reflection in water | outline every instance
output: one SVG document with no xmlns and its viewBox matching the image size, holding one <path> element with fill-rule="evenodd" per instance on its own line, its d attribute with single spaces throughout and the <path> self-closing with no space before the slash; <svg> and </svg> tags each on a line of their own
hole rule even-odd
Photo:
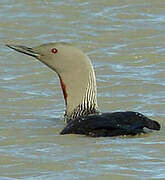
<svg viewBox="0 0 165 180">
<path fill-rule="evenodd" d="M 164 86 L 164 51 L 164 2 L 160 0 L 147 2 L 141 1 L 88 1 L 58 1 L 54 2 L 48 1 L 0 1 L 1 13 L 0 37 L 1 41 L 0 62 L 0 82 L 1 86 L 0 95 L 0 179 L 55 179 L 93 179 L 155 179 L 165 178 L 164 139 L 165 139 L 164 128 L 164 99 L 165 95 Z M 73 43 L 82 48 L 91 58 L 95 68 L 97 78 L 98 92 L 98 99 L 99 105 L 102 111 L 132 110 L 141 112 L 159 121 L 162 126 L 162 131 L 134 137 L 102 138 L 91 138 L 74 135 L 60 136 L 59 133 L 64 125 L 63 118 L 64 104 L 62 94 L 56 74 L 49 70 L 45 66 L 26 56 L 22 56 L 11 51 L 1 44 L 10 43 L 32 45 L 36 45 L 52 41 L 64 41 Z"/>
</svg>

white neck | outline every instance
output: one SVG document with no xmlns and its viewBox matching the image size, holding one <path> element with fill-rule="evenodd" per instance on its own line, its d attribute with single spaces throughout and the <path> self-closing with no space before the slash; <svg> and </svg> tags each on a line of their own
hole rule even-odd
<svg viewBox="0 0 165 180">
<path fill-rule="evenodd" d="M 84 67 L 84 65 L 78 69 L 74 69 L 72 72 L 60 74 L 61 84 L 63 91 L 66 104 L 66 111 L 64 116 L 65 118 L 65 122 L 69 123 L 67 122 L 74 120 L 79 117 L 91 114 L 94 114 L 98 112 L 97 98 L 97 94 L 96 83 L 95 74 L 91 63 L 89 59 L 88 59 L 85 65 Z"/>
</svg>

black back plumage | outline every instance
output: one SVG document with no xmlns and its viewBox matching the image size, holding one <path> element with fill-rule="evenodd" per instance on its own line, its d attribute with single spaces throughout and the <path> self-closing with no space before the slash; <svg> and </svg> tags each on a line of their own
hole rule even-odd
<svg viewBox="0 0 165 180">
<path fill-rule="evenodd" d="M 82 134 L 94 137 L 104 137 L 111 136 L 130 135 L 134 135 L 145 132 L 143 128 L 146 128 L 154 130 L 160 130 L 160 126 L 158 122 L 152 120 L 141 114 L 137 112 L 128 111 L 126 112 L 118 112 L 110 113 L 92 114 L 87 116 L 81 117 L 73 121 L 69 122 L 66 126 L 61 132 L 60 134 Z"/>
</svg>

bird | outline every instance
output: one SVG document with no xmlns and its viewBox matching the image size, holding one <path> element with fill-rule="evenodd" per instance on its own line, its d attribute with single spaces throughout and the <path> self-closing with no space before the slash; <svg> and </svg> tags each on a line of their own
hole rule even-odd
<svg viewBox="0 0 165 180">
<path fill-rule="evenodd" d="M 21 45 L 9 44 L 5 45 L 21 53 L 31 56 L 35 58 L 44 64 L 57 73 L 59 78 L 65 102 L 65 111 L 64 118 L 66 125 L 60 133 L 61 135 L 68 134 L 77 134 L 84 135 L 92 137 L 106 137 L 134 135 L 146 133 L 146 129 L 156 130 L 160 130 L 160 125 L 157 121 L 150 119 L 139 112 L 131 111 L 103 112 L 103 113 L 99 111 L 97 101 L 97 91 L 95 73 L 91 61 L 87 55 L 80 49 L 74 46 L 69 43 L 63 42 L 52 42 L 33 47 L 29 47 Z"/>
</svg>

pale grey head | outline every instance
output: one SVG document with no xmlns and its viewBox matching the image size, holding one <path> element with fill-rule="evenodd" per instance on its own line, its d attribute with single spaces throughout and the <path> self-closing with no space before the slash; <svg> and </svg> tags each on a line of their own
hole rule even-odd
<svg viewBox="0 0 165 180">
<path fill-rule="evenodd" d="M 86 55 L 78 48 L 74 47 L 67 43 L 49 43 L 45 44 L 31 48 L 24 46 L 8 44 L 7 46 L 17 51 L 28 55 L 34 57 L 49 67 L 57 73 L 60 79 L 61 85 L 63 92 L 66 105 L 66 109 L 64 117 L 66 122 L 73 120 L 81 116 L 97 113 L 98 112 L 96 83 L 95 74 L 90 60 L 87 55 Z"/>
</svg>

